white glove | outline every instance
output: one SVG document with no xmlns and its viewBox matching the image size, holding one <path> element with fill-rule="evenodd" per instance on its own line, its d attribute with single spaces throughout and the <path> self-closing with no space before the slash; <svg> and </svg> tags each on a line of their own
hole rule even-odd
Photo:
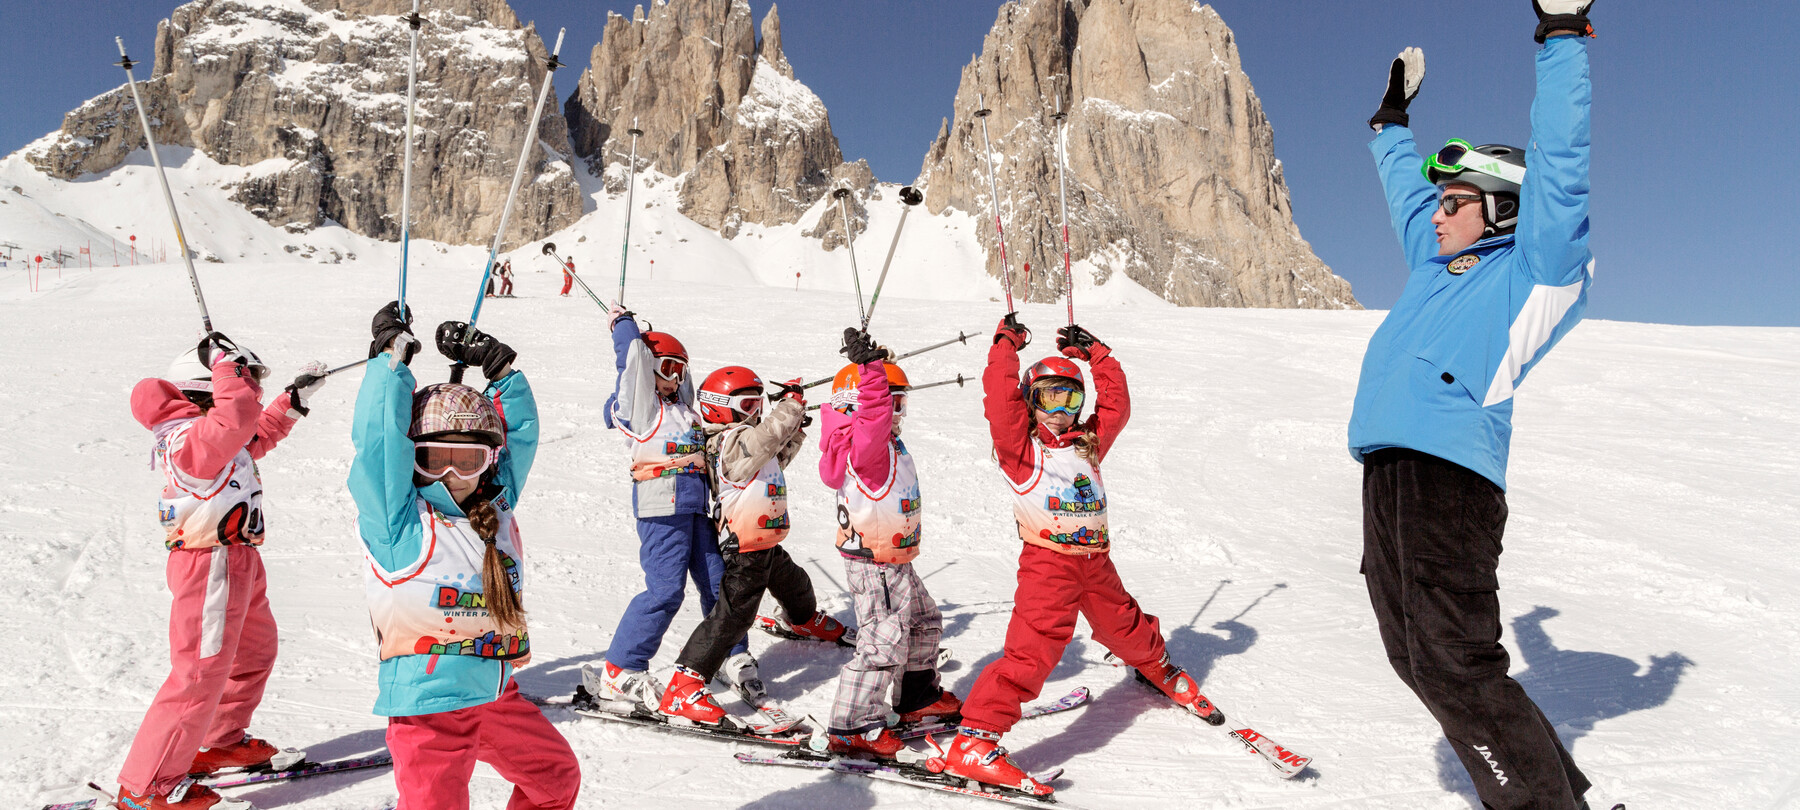
<svg viewBox="0 0 1800 810">
<path fill-rule="evenodd" d="M 389 346 L 390 360 L 389 364 L 390 370 L 394 370 L 401 361 L 400 358 L 410 356 L 409 352 L 416 352 L 421 345 L 417 338 L 408 332 L 399 332 Z"/>
<path fill-rule="evenodd" d="M 1579 36 L 1593 36 L 1593 29 L 1587 17 L 1587 12 L 1593 4 L 1593 0 L 1533 0 L 1533 8 L 1540 22 L 1534 32 L 1534 40 L 1542 45 L 1550 33 L 1561 31 L 1573 32 Z"/>
<path fill-rule="evenodd" d="M 297 419 L 310 413 L 309 398 L 321 388 L 329 379 L 326 374 L 327 368 L 323 362 L 315 360 L 304 364 L 296 378 L 286 389 L 290 395 L 289 417 Z"/>
<path fill-rule="evenodd" d="M 1587 11 L 1593 4 L 1593 0 L 1535 0 L 1534 6 L 1540 15 L 1585 15 Z"/>
<path fill-rule="evenodd" d="M 1390 65 L 1390 72 L 1381 105 L 1377 112 L 1369 121 L 1370 126 L 1378 131 L 1386 124 L 1405 126 L 1409 125 L 1408 107 L 1420 90 L 1426 71 L 1423 51 L 1416 47 L 1409 47 L 1399 53 Z"/>
</svg>

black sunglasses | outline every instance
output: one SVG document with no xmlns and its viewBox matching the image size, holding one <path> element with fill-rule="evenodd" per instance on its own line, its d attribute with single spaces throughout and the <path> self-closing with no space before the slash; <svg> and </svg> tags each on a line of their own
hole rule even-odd
<svg viewBox="0 0 1800 810">
<path fill-rule="evenodd" d="M 1482 195 L 1464 194 L 1445 194 L 1440 199 L 1440 206 L 1446 215 L 1454 216 L 1463 205 L 1481 203 Z"/>
</svg>

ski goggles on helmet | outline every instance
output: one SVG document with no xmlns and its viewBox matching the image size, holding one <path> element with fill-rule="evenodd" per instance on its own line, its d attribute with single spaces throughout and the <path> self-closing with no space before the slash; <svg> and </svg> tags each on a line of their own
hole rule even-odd
<svg viewBox="0 0 1800 810">
<path fill-rule="evenodd" d="M 659 378 L 673 381 L 681 379 L 686 369 L 687 361 L 679 357 L 671 356 L 664 356 L 655 358 L 657 362 L 655 373 Z"/>
<path fill-rule="evenodd" d="M 1469 194 L 1444 194 L 1440 199 L 1440 207 L 1447 216 L 1454 216 L 1462 206 L 1472 204 L 1480 204 L 1483 199 L 1483 195 Z"/>
<path fill-rule="evenodd" d="M 759 391 L 748 393 L 728 395 L 715 392 L 702 390 L 697 395 L 698 400 L 703 403 L 728 408 L 733 411 L 748 416 L 755 416 L 761 413 L 763 402 L 763 394 Z"/>
<path fill-rule="evenodd" d="M 464 480 L 476 479 L 491 466 L 497 458 L 498 448 L 482 444 L 471 443 L 422 441 L 415 443 L 415 471 L 426 478 L 441 479 L 451 474 Z"/>
<path fill-rule="evenodd" d="M 1050 414 L 1062 413 L 1078 417 L 1085 397 L 1084 389 L 1074 386 L 1059 385 L 1032 389 L 1033 407 Z"/>
<path fill-rule="evenodd" d="M 1522 184 L 1526 174 L 1526 169 L 1477 152 L 1473 145 L 1462 139 L 1452 138 L 1435 153 L 1427 157 L 1422 172 L 1427 180 L 1432 180 L 1432 170 L 1452 175 L 1467 171 L 1488 175 L 1515 184 Z"/>
</svg>

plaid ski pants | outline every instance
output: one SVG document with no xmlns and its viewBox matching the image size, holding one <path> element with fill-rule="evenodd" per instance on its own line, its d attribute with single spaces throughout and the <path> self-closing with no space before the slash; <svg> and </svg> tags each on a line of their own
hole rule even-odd
<svg viewBox="0 0 1800 810">
<path fill-rule="evenodd" d="M 842 668 L 832 709 L 830 733 L 855 735 L 885 725 L 890 706 L 890 691 L 903 671 L 934 671 L 942 630 L 942 615 L 911 563 L 883 564 L 861 558 L 844 557 L 848 584 L 853 596 L 858 632 L 857 646 L 853 657 Z"/>
</svg>

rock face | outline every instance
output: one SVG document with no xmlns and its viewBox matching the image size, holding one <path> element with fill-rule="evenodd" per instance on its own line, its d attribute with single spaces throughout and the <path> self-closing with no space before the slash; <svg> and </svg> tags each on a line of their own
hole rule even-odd
<svg viewBox="0 0 1800 810">
<path fill-rule="evenodd" d="M 658 0 L 647 13 L 640 5 L 631 19 L 612 14 L 565 111 L 576 154 L 586 158 L 596 172 L 627 163 L 631 139 L 625 132 L 634 125 L 644 132 L 637 145 L 639 168 L 653 168 L 669 176 L 687 175 L 680 191 L 681 213 L 731 239 L 744 224 L 780 225 L 793 222 L 829 188 L 830 178 L 844 160 L 822 101 L 797 79 L 782 52 L 777 9 L 772 6 L 762 22 L 760 43 L 746 0 Z"/>
<path fill-rule="evenodd" d="M 390 240 L 399 238 L 410 29 L 398 17 L 411 11 L 411 0 L 225 0 L 196 0 L 180 7 L 159 26 L 152 79 L 139 70 L 140 87 L 159 145 L 194 147 L 222 164 L 257 166 L 251 178 L 234 189 L 233 198 L 267 221 L 299 232 L 331 220 L 359 234 Z M 523 26 L 504 0 L 433 0 L 425 5 L 419 52 L 412 220 L 412 235 L 454 244 L 483 244 L 492 239 L 528 127 L 548 50 L 534 29 Z M 128 89 L 122 85 L 68 114 L 58 138 L 26 155 L 41 171 L 65 179 L 113 168 L 144 143 Z M 509 244 L 536 238 L 573 224 L 582 214 L 582 196 L 570 166 L 555 149 L 567 141 L 567 126 L 554 105 L 548 105 L 509 229 Z"/>
<path fill-rule="evenodd" d="M 1067 116 L 1068 205 L 1073 258 L 1093 260 L 1102 278 L 1116 271 L 1180 305 L 1332 308 L 1358 307 L 1348 285 L 1317 258 L 1294 224 L 1280 164 L 1274 155 L 1272 129 L 1240 64 L 1232 32 L 1211 8 L 1188 0 L 1017 0 L 1002 7 L 980 55 L 964 68 L 954 107 L 924 159 L 919 182 L 931 213 L 953 207 L 992 222 L 988 170 L 984 160 L 977 94 L 993 112 L 988 119 L 1015 293 L 1039 301 L 1057 298 L 1063 288 L 1053 110 L 1059 93 Z M 982 229 L 990 275 L 1000 276 L 1000 259 L 993 227 Z M 1034 268 L 1030 279 L 1021 271 L 1025 260 Z"/>
</svg>

